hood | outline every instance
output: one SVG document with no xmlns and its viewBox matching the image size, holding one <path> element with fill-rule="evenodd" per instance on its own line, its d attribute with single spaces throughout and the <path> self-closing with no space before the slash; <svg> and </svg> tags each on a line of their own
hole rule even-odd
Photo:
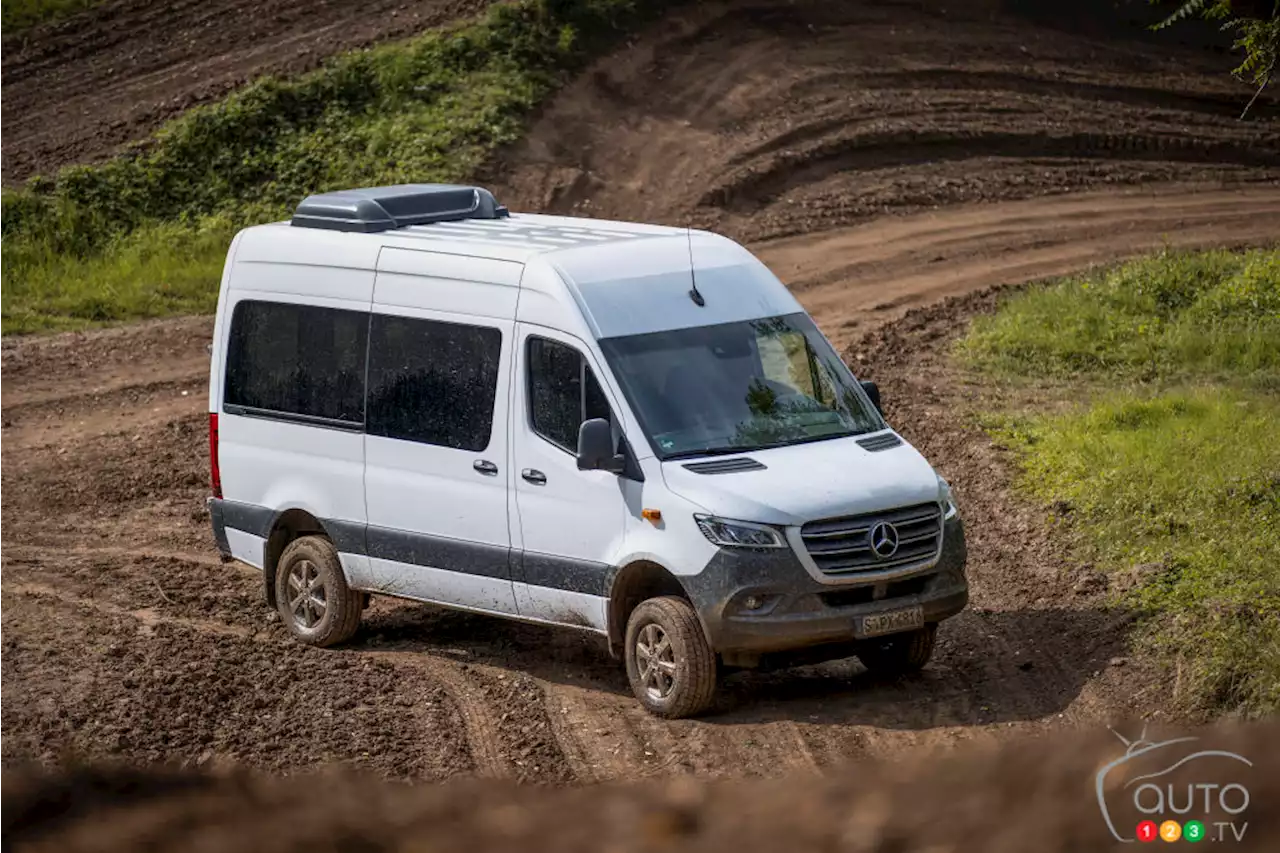
<svg viewBox="0 0 1280 853">
<path fill-rule="evenodd" d="M 725 518 L 781 525 L 798 525 L 816 519 L 849 515 L 939 500 L 938 477 L 923 456 L 906 442 L 887 450 L 867 451 L 853 436 L 732 455 L 669 460 L 662 463 L 663 477 L 670 491 L 704 508 L 707 512 Z M 723 462 L 748 458 L 766 467 L 722 473 L 700 473 L 685 466 L 702 462 Z"/>
</svg>

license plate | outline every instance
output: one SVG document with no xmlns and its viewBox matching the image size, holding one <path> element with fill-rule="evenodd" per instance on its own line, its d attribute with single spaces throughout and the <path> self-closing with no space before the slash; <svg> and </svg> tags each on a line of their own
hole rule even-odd
<svg viewBox="0 0 1280 853">
<path fill-rule="evenodd" d="M 918 606 L 866 615 L 858 619 L 855 632 L 859 637 L 872 637 L 912 630 L 924 627 L 923 608 Z"/>
</svg>

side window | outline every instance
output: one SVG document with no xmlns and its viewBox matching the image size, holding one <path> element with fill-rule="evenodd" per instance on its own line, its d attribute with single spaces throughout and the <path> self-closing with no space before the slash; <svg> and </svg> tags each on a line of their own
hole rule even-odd
<svg viewBox="0 0 1280 853">
<path fill-rule="evenodd" d="M 481 451 L 488 447 L 492 431 L 501 345 L 501 331 L 493 328 L 374 314 L 370 327 L 369 388 L 366 430 L 368 434 L 470 451 Z"/>
<path fill-rule="evenodd" d="M 243 300 L 236 305 L 232 317 L 227 359 L 224 405 L 241 406 L 262 411 L 306 416 L 359 425 L 364 417 L 366 340 L 369 318 L 368 313 L 304 305 Z"/>
<path fill-rule="evenodd" d="M 586 361 L 576 349 L 547 339 L 531 337 L 527 340 L 530 419 L 534 432 L 568 452 L 576 453 L 579 429 L 584 420 L 595 418 L 612 419 L 607 398 Z"/>
</svg>

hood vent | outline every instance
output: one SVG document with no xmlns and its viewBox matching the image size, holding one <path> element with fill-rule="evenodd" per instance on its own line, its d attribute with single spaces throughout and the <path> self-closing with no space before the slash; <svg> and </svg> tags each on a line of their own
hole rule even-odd
<svg viewBox="0 0 1280 853">
<path fill-rule="evenodd" d="M 892 432 L 857 440 L 857 443 L 864 449 L 871 452 L 886 450 L 902 445 L 903 443 L 902 439 Z"/>
<path fill-rule="evenodd" d="M 736 458 L 685 464 L 683 467 L 696 473 L 707 475 L 732 473 L 755 470 L 764 470 L 766 466 L 753 459 L 746 457 L 738 457 Z"/>
</svg>

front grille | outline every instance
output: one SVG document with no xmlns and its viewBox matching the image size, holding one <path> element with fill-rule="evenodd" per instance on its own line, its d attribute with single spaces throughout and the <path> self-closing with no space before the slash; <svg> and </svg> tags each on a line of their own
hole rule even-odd
<svg viewBox="0 0 1280 853">
<path fill-rule="evenodd" d="M 940 507 L 934 502 L 885 511 L 811 522 L 801 527 L 801 536 L 809 554 L 819 569 L 826 575 L 840 576 L 899 567 L 925 562 L 936 557 L 940 549 L 942 536 L 942 521 Z M 897 550 L 888 557 L 880 557 L 872 550 L 871 531 L 881 522 L 886 522 L 895 529 L 899 540 Z"/>
</svg>

